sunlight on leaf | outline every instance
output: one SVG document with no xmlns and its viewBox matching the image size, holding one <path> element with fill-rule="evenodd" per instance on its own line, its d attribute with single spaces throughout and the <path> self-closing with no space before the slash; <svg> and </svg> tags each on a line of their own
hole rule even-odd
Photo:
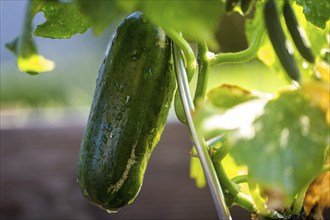
<svg viewBox="0 0 330 220">
<path fill-rule="evenodd" d="M 222 131 L 240 129 L 246 135 L 250 135 L 250 126 L 251 122 L 258 115 L 262 113 L 263 107 L 269 99 L 269 94 L 263 93 L 250 92 L 237 86 L 224 84 L 211 90 L 207 95 L 206 101 L 201 108 L 197 108 L 194 119 L 202 135 L 206 138 L 212 138 L 212 135 L 221 133 Z"/>
<path fill-rule="evenodd" d="M 320 81 L 308 81 L 302 85 L 302 89 L 305 94 L 311 99 L 311 101 L 321 108 L 324 112 L 326 116 L 327 123 L 330 125 L 330 104 L 329 106 L 330 100 L 330 86 L 328 82 Z"/>
<path fill-rule="evenodd" d="M 231 179 L 237 176 L 246 175 L 248 174 L 248 171 L 247 166 L 242 165 L 238 165 L 234 159 L 233 159 L 232 155 L 228 154 L 222 161 L 222 164 L 229 178 Z M 242 192 L 246 195 L 250 196 L 250 192 L 247 183 L 242 183 L 244 184 L 239 184 L 239 186 Z"/>
<path fill-rule="evenodd" d="M 23 28 L 21 34 L 16 38 L 10 42 L 6 44 L 7 49 L 8 49 L 16 55 L 17 59 L 17 64 L 20 70 L 29 74 L 34 75 L 38 74 L 39 72 L 48 71 L 52 70 L 54 67 L 54 63 L 50 60 L 45 59 L 45 58 L 38 54 L 38 51 L 32 36 L 32 32 L 33 28 L 32 23 L 34 16 L 44 7 L 47 2 L 41 1 L 29 1 L 26 7 Z"/>
<path fill-rule="evenodd" d="M 232 154 L 235 160 L 240 164 L 247 164 L 249 172 L 249 177 L 265 188 L 271 190 L 272 188 L 281 189 L 286 198 L 286 202 L 292 202 L 294 197 L 306 184 L 312 180 L 322 167 L 329 137 L 328 130 L 329 128 L 325 121 L 325 115 L 318 106 L 313 105 L 300 91 L 287 91 L 271 101 L 265 106 L 264 113 L 253 122 L 254 132 L 255 136 L 247 137 L 244 135 L 240 135 L 240 130 L 234 131 L 229 139 L 233 147 Z"/>
<path fill-rule="evenodd" d="M 198 188 L 202 188 L 206 186 L 206 181 L 203 169 L 199 159 L 197 156 L 197 152 L 194 146 L 192 149 L 192 154 L 196 156 L 191 156 L 190 163 L 190 177 L 195 180 L 196 185 Z M 237 176 L 246 175 L 247 173 L 247 167 L 245 166 L 238 166 L 230 154 L 227 154 L 223 159 L 221 162 L 227 174 L 230 179 L 235 177 Z M 243 193 L 247 194 L 245 195 L 250 195 L 250 193 L 247 184 L 245 183 L 246 184 L 241 184 L 239 185 Z"/>
<path fill-rule="evenodd" d="M 238 105 L 230 109 L 225 111 L 221 114 L 214 115 L 209 117 L 202 122 L 201 127 L 203 133 L 208 133 L 214 130 L 214 131 L 239 130 L 238 134 L 243 137 L 253 137 L 255 134 L 251 126 L 252 123 L 255 119 L 257 117 L 263 113 L 263 109 L 268 100 L 269 99 L 255 99 L 257 100 L 248 101 Z"/>
<path fill-rule="evenodd" d="M 267 66 L 273 66 L 275 62 L 275 55 L 272 50 L 272 46 L 270 44 L 266 44 L 259 49 L 258 54 L 258 58 L 264 62 Z"/>
<path fill-rule="evenodd" d="M 330 65 L 328 63 L 321 61 L 322 62 L 317 62 L 316 65 L 316 71 L 318 76 L 321 80 L 325 82 L 330 83 Z"/>
<path fill-rule="evenodd" d="M 206 181 L 202 166 L 200 161 L 198 157 L 192 156 L 190 160 L 190 177 L 195 180 L 196 185 L 198 188 L 202 188 L 206 186 Z M 192 154 L 198 155 L 197 154 L 197 152 L 194 146 L 192 149 Z"/>
<path fill-rule="evenodd" d="M 241 122 L 245 120 L 244 112 L 249 112 L 245 107 L 240 110 L 232 110 L 232 107 L 234 107 L 258 100 L 258 97 L 261 97 L 263 93 L 257 93 L 249 91 L 234 85 L 225 84 L 211 89 L 207 95 L 206 102 L 201 106 L 197 106 L 197 112 L 193 115 L 198 128 L 206 138 L 211 138 L 225 130 L 231 125 L 230 129 L 234 129 L 238 128 Z M 222 161 L 225 170 L 230 178 L 240 175 L 246 174 L 246 166 L 238 166 L 231 155 L 227 155 Z M 191 162 L 191 177 L 195 179 L 197 185 L 201 187 L 205 185 L 205 177 L 200 162 L 198 158 L 192 157 Z M 246 184 L 241 184 L 242 189 L 248 196 L 249 192 Z M 222 114 L 227 112 L 227 116 L 221 118 Z M 243 119 L 239 117 L 243 115 Z"/>
<path fill-rule="evenodd" d="M 211 138 L 227 132 L 225 144 L 229 146 L 230 154 L 235 160 L 235 164 L 229 161 L 226 170 L 232 170 L 236 163 L 241 166 L 247 166 L 249 179 L 268 192 L 271 206 L 291 204 L 296 194 L 317 175 L 322 166 L 329 139 L 328 126 L 325 119 L 325 113 L 321 105 L 329 93 L 317 87 L 310 89 L 312 92 L 306 93 L 307 85 L 302 84 L 302 89 L 295 89 L 291 87 L 285 87 L 275 96 L 250 92 L 231 86 L 225 86 L 216 88 L 209 93 L 203 106 L 198 106 L 194 118 L 198 131 L 205 137 Z M 272 192 L 280 192 L 283 197 L 274 197 Z M 316 92 L 313 102 L 313 92 Z"/>
<path fill-rule="evenodd" d="M 246 175 L 247 173 L 247 167 L 245 166 L 241 166 L 237 165 L 237 164 L 233 158 L 229 153 L 222 161 L 222 164 L 223 166 L 226 170 L 226 172 L 229 178 L 234 178 L 235 176 Z"/>
<path fill-rule="evenodd" d="M 215 88 L 214 88 L 208 92 L 207 97 L 207 98 L 213 105 L 223 109 L 227 109 L 236 105 L 243 102 L 256 98 L 255 94 L 254 94 L 249 91 L 235 85 L 225 84 L 222 85 Z"/>
<path fill-rule="evenodd" d="M 30 73 L 28 74 L 34 75 L 38 74 L 40 72 L 45 72 L 53 70 L 55 67 L 55 63 L 52 61 L 47 59 L 42 56 L 37 54 L 34 54 L 30 56 L 25 58 L 26 57 L 18 57 L 17 62 L 20 71 Z"/>
</svg>

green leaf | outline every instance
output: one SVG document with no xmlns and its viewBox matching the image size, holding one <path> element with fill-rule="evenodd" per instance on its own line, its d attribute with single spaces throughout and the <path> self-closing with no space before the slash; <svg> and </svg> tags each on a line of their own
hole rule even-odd
<svg viewBox="0 0 330 220">
<path fill-rule="evenodd" d="M 225 84 L 211 90 L 207 95 L 206 101 L 201 105 L 197 105 L 197 109 L 195 114 L 193 116 L 199 133 L 207 139 L 212 138 L 220 133 L 225 130 L 221 125 L 217 126 L 216 120 L 218 115 L 224 112 L 234 106 L 248 101 L 257 98 L 257 96 L 246 90 L 234 85 Z M 204 173 L 200 162 L 198 158 L 192 156 L 190 166 L 190 174 L 191 178 L 195 179 L 197 187 L 204 187 L 206 183 Z M 230 156 L 227 155 L 223 161 L 225 168 L 229 168 L 228 172 L 230 177 L 233 177 L 245 169 L 237 166 Z M 193 148 L 193 153 L 197 154 L 195 148 Z M 208 121 L 213 123 L 209 124 L 208 125 Z"/>
<path fill-rule="evenodd" d="M 127 12 L 122 9 L 125 6 L 126 9 L 129 9 L 133 10 L 134 8 L 134 1 L 128 1 L 125 3 L 119 3 L 122 1 L 114 0 L 76 0 L 77 3 L 84 12 L 91 20 L 93 28 L 94 33 L 98 35 L 99 34 L 103 32 L 112 22 L 121 17 Z"/>
<path fill-rule="evenodd" d="M 236 105 L 255 98 L 257 97 L 254 95 L 249 91 L 234 85 L 224 84 L 220 86 L 211 90 L 207 95 L 207 99 L 215 106 L 222 109 L 227 109 L 232 107 Z"/>
<path fill-rule="evenodd" d="M 247 127 L 257 116 L 262 110 L 265 104 L 268 100 L 267 94 L 259 93 L 253 93 L 236 86 L 230 85 L 224 85 L 213 89 L 207 94 L 207 100 L 201 105 L 197 106 L 197 109 L 194 115 L 194 119 L 199 133 L 207 139 L 220 135 L 223 131 L 230 131 L 241 128 L 247 129 Z"/>
<path fill-rule="evenodd" d="M 52 2 L 48 2 L 41 10 L 44 14 L 46 21 L 42 24 L 37 26 L 36 31 L 35 29 L 34 35 L 42 37 L 51 38 L 69 38 L 75 34 L 79 33 L 81 34 L 87 31 L 87 29 L 91 27 L 91 22 L 89 18 L 81 10 L 75 3 L 68 3 Z"/>
<path fill-rule="evenodd" d="M 301 5 L 303 8 L 303 12 L 305 15 L 306 19 L 317 27 L 324 29 L 326 26 L 326 22 L 329 20 L 330 16 L 330 1 L 325 0 L 325 1 L 305 0 L 296 0 L 297 4 Z"/>
<path fill-rule="evenodd" d="M 153 22 L 164 29 L 174 29 L 175 31 L 182 32 L 183 36 L 191 40 L 201 42 L 207 41 L 211 48 L 217 48 L 217 43 L 215 39 L 214 34 L 223 11 L 222 2 L 218 0 L 198 1 L 185 1 L 174 0 L 170 1 L 138 1 L 137 5 L 137 9 L 141 11 Z"/>
<path fill-rule="evenodd" d="M 45 1 L 29 1 L 26 8 L 24 20 L 23 29 L 20 36 L 14 39 L 13 41 L 6 44 L 6 47 L 17 56 L 17 64 L 20 71 L 25 72 L 32 75 L 36 75 L 40 72 L 51 71 L 55 65 L 53 61 L 49 60 L 38 54 L 37 48 L 34 41 L 32 37 L 32 21 L 34 17 L 41 9 L 47 2 Z"/>
<path fill-rule="evenodd" d="M 289 91 L 272 100 L 265 106 L 263 114 L 255 120 L 251 126 L 252 129 L 249 136 L 243 133 L 241 129 L 234 132 L 230 135 L 229 141 L 233 148 L 231 153 L 238 164 L 247 165 L 249 178 L 257 183 L 265 189 L 277 191 L 279 188 L 285 197 L 287 202 L 291 203 L 294 199 L 295 195 L 314 179 L 322 167 L 325 158 L 329 137 L 329 128 L 326 122 L 324 113 L 320 108 L 316 106 L 299 91 Z"/>
<path fill-rule="evenodd" d="M 206 180 L 202 166 L 200 161 L 199 158 L 195 157 L 192 156 L 190 160 L 190 177 L 195 180 L 196 185 L 198 188 L 202 188 L 206 186 Z M 197 155 L 197 151 L 194 146 L 192 149 L 192 153 L 196 155 Z"/>
<path fill-rule="evenodd" d="M 115 0 L 111 1 L 97 0 L 92 1 L 88 0 L 77 0 L 77 3 L 90 18 L 92 22 L 93 29 L 96 34 L 99 34 L 115 20 L 133 11 L 140 11 L 144 13 L 148 19 L 155 24 L 166 30 L 169 29 L 181 32 L 186 37 L 191 40 L 201 42 L 207 41 L 210 47 L 216 49 L 218 46 L 214 35 L 220 18 L 223 12 L 222 2 L 217 0 L 199 1 L 189 1 L 189 4 L 185 1 L 174 0 L 170 1 L 149 1 L 145 0 L 139 1 L 123 1 Z"/>
</svg>

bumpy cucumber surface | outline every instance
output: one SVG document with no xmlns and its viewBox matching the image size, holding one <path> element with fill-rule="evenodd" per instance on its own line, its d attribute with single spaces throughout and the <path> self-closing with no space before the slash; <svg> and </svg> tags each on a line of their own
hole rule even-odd
<svg viewBox="0 0 330 220">
<path fill-rule="evenodd" d="M 289 2 L 289 1 L 286 0 L 283 6 L 283 13 L 287 27 L 294 42 L 298 50 L 304 59 L 311 63 L 314 63 L 315 59 L 314 55 L 311 49 L 309 41 L 305 32 L 298 22 L 294 12 Z"/>
<path fill-rule="evenodd" d="M 280 21 L 277 9 L 274 0 L 267 0 L 264 10 L 264 14 L 265 24 L 270 40 L 279 60 L 285 70 L 290 78 L 296 81 L 300 81 L 300 72 L 298 67 L 292 54 L 287 47 L 287 40 L 283 31 Z"/>
<path fill-rule="evenodd" d="M 78 180 L 84 196 L 97 205 L 111 212 L 115 212 L 121 207 L 131 203 L 137 195 L 141 187 L 148 160 L 155 146 L 159 140 L 164 127 L 175 88 L 175 80 L 170 41 L 162 29 L 156 27 L 143 18 L 142 13 L 136 12 L 126 18 L 117 29 L 109 49 L 106 53 L 105 58 L 99 72 L 96 88 L 87 126 L 84 133 L 80 149 L 78 161 Z"/>
</svg>

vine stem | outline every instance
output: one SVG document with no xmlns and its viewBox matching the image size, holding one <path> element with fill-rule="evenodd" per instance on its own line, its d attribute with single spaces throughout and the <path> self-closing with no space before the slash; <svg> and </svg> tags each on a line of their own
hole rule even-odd
<svg viewBox="0 0 330 220">
<path fill-rule="evenodd" d="M 299 214 L 301 212 L 303 205 L 303 204 L 308 187 L 311 183 L 310 183 L 306 185 L 298 194 L 293 206 L 292 213 L 293 214 Z M 318 176 L 325 172 L 330 172 L 330 164 L 327 164 L 323 166 L 323 167 L 317 176 Z"/>
<path fill-rule="evenodd" d="M 183 38 L 181 34 L 172 29 L 166 29 L 165 31 L 166 33 L 175 43 L 182 51 L 183 52 L 186 63 L 186 68 L 189 76 L 191 77 L 193 76 L 197 66 L 196 59 L 194 52 L 187 41 Z"/>
<path fill-rule="evenodd" d="M 228 195 L 229 203 L 234 203 L 247 210 L 250 212 L 256 212 L 257 210 L 255 206 L 252 202 L 250 198 L 239 190 L 239 187 L 229 179 L 222 165 L 221 161 L 217 160 L 212 162 L 214 166 L 219 179 L 221 179 L 223 186 L 224 192 L 225 190 L 226 195 Z"/>
<path fill-rule="evenodd" d="M 246 175 L 239 175 L 241 176 L 237 176 L 231 179 L 231 181 L 237 184 L 248 182 L 248 176 Z"/>
<path fill-rule="evenodd" d="M 237 63 L 246 62 L 254 58 L 255 58 L 256 55 L 262 43 L 262 41 L 265 31 L 265 26 L 263 22 L 258 22 L 255 32 L 252 37 L 251 42 L 251 43 L 248 48 L 242 51 L 236 52 L 220 53 L 215 55 L 211 58 L 210 59 L 210 67 L 222 64 Z"/>
<path fill-rule="evenodd" d="M 191 113 L 195 111 L 192 99 L 190 95 L 186 73 L 182 59 L 180 49 L 174 44 L 172 44 L 174 59 L 175 70 L 177 79 L 178 86 L 188 125 L 192 138 L 197 150 L 206 178 L 217 212 L 219 219 L 224 220 L 231 220 L 230 212 L 225 202 L 224 196 L 215 170 L 212 161 L 208 152 L 204 138 L 200 137 L 197 132 L 193 121 Z"/>
<path fill-rule="evenodd" d="M 298 194 L 295 201 L 293 205 L 292 212 L 292 214 L 300 214 L 301 210 L 303 206 L 304 199 L 308 188 L 308 185 L 304 187 L 303 190 L 302 189 L 300 193 L 298 193 Z"/>
<path fill-rule="evenodd" d="M 199 65 L 198 66 L 198 76 L 194 100 L 195 106 L 199 99 L 204 99 L 207 87 L 207 83 L 209 74 L 209 63 L 210 65 L 209 59 L 207 56 L 208 48 L 206 42 L 205 42 L 201 44 L 198 44 L 197 49 L 197 61 Z"/>
</svg>

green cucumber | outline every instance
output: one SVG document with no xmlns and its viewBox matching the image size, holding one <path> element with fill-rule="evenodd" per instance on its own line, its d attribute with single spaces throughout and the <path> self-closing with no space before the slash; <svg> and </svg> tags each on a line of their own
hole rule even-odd
<svg viewBox="0 0 330 220">
<path fill-rule="evenodd" d="M 243 14 L 246 15 L 250 13 L 252 9 L 255 2 L 255 0 L 240 0 L 240 7 Z"/>
<path fill-rule="evenodd" d="M 306 60 L 311 63 L 315 63 L 315 57 L 311 49 L 310 44 L 310 43 L 304 30 L 299 24 L 296 17 L 294 12 L 289 2 L 289 1 L 286 0 L 283 6 L 283 13 L 287 27 L 292 38 L 299 52 L 305 60 Z"/>
<path fill-rule="evenodd" d="M 228 13 L 230 13 L 234 11 L 235 7 L 239 5 L 239 0 L 226 0 L 225 3 L 225 11 Z"/>
<path fill-rule="evenodd" d="M 171 42 L 162 29 L 155 26 L 146 20 L 140 12 L 135 12 L 127 17 L 118 27 L 100 69 L 88 122 L 83 136 L 78 159 L 78 182 L 81 188 L 83 195 L 93 203 L 110 212 L 115 212 L 122 207 L 132 202 L 138 194 L 141 187 L 149 158 L 162 133 L 171 103 L 176 84 L 175 79 L 171 49 Z"/>
<path fill-rule="evenodd" d="M 265 5 L 264 12 L 265 25 L 268 32 L 269 38 L 271 42 L 277 56 L 281 64 L 288 75 L 292 79 L 296 81 L 300 81 L 300 72 L 298 67 L 292 54 L 287 47 L 287 40 L 284 33 L 282 28 L 277 10 L 277 7 L 274 0 L 268 0 Z"/>
</svg>

